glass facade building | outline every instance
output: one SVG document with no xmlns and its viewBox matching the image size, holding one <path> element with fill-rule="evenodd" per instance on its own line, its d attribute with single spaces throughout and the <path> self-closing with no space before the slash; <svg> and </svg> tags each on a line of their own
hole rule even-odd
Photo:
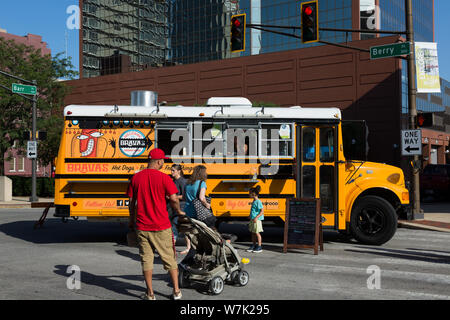
<svg viewBox="0 0 450 320">
<path fill-rule="evenodd" d="M 427 0 L 412 0 L 413 9 L 415 41 L 429 42 L 433 42 L 434 38 L 434 25 L 430 17 L 433 17 L 434 9 L 433 1 Z M 380 20 L 380 30 L 402 31 L 406 30 L 405 19 L 405 0 L 393 0 L 385 1 L 379 0 Z"/>
<path fill-rule="evenodd" d="M 165 64 L 168 48 L 168 36 L 169 32 L 168 15 L 169 2 L 157 0 L 82 0 L 82 50 L 83 54 L 81 61 L 83 68 L 83 77 L 87 78 L 101 75 L 117 73 L 125 71 L 139 71 L 149 67 Z"/>
<path fill-rule="evenodd" d="M 211 60 L 217 60 L 231 57 L 228 44 L 230 40 L 230 25 L 231 15 L 238 12 L 239 5 L 238 1 L 226 0 L 172 0 L 169 7 L 170 35 L 169 39 L 170 49 L 168 59 L 172 64 L 185 64 L 194 63 Z"/>
</svg>

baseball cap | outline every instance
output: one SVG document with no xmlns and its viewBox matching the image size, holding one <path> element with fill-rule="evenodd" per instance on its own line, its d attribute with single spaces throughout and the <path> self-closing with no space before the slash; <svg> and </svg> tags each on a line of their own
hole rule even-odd
<svg viewBox="0 0 450 320">
<path fill-rule="evenodd" d="M 149 154 L 149 159 L 156 160 L 164 159 L 168 159 L 170 158 L 166 157 L 164 151 L 160 149 L 156 148 L 152 150 L 151 150 Z"/>
</svg>

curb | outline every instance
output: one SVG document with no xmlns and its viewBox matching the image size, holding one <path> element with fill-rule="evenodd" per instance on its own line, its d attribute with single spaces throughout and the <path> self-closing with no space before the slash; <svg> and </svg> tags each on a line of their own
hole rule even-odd
<svg viewBox="0 0 450 320">
<path fill-rule="evenodd" d="M 422 230 L 434 231 L 445 232 L 450 232 L 450 229 L 442 228 L 431 226 L 409 222 L 399 221 L 398 223 L 398 227 L 400 228 L 404 228 Z"/>
<path fill-rule="evenodd" d="M 0 209 L 3 208 L 31 208 L 31 204 L 0 204 Z"/>
</svg>

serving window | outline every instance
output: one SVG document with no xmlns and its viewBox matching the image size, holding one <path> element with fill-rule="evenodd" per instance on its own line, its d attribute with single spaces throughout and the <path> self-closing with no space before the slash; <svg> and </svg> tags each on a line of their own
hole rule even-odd
<svg viewBox="0 0 450 320">
<path fill-rule="evenodd" d="M 294 156 L 294 123 L 256 123 L 250 124 L 244 121 L 241 123 L 234 121 L 229 123 L 225 122 L 208 122 L 194 121 L 187 123 L 161 123 L 156 126 L 156 143 L 157 147 L 163 149 L 167 155 L 174 153 L 171 151 L 180 149 L 180 143 L 182 152 L 176 152 L 176 156 L 189 156 L 209 158 L 249 158 L 268 157 L 273 158 Z M 175 139 L 172 137 L 176 135 Z"/>
<path fill-rule="evenodd" d="M 293 140 L 294 132 L 294 125 L 291 123 L 279 123 L 275 124 L 271 123 L 261 124 L 260 137 L 260 157 L 294 157 L 293 147 L 294 139 Z"/>
</svg>

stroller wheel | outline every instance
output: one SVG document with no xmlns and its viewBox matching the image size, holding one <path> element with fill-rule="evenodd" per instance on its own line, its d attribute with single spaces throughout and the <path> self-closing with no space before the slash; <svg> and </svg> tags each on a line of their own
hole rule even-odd
<svg viewBox="0 0 450 320">
<path fill-rule="evenodd" d="M 249 275 L 247 271 L 244 270 L 240 270 L 237 277 L 237 282 L 240 286 L 244 286 L 248 284 L 249 280 Z"/>
<path fill-rule="evenodd" d="M 179 287 L 181 288 L 185 288 L 189 286 L 189 281 L 187 278 L 187 273 L 184 269 L 184 268 L 179 266 L 178 271 L 178 277 Z"/>
<path fill-rule="evenodd" d="M 209 288 L 210 292 L 217 296 L 219 294 L 223 291 L 224 287 L 224 282 L 222 278 L 218 276 L 215 276 L 209 283 Z"/>
<path fill-rule="evenodd" d="M 239 284 L 238 278 L 239 272 L 239 270 L 236 270 L 232 272 L 230 276 L 230 283 L 233 284 Z"/>
</svg>

